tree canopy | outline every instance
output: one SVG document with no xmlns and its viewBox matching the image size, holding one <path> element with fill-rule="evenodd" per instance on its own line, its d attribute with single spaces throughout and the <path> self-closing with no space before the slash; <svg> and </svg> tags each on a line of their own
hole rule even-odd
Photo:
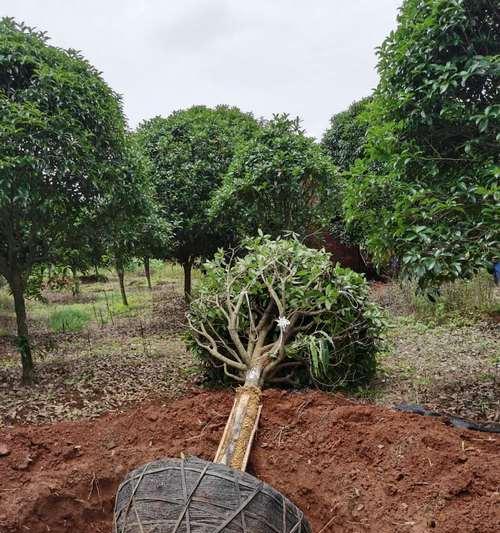
<svg viewBox="0 0 500 533">
<path fill-rule="evenodd" d="M 397 28 L 384 42 L 379 51 L 380 82 L 367 113 L 370 124 L 367 134 L 366 157 L 351 169 L 354 179 L 349 181 L 345 204 L 348 221 L 360 226 L 366 245 L 380 263 L 393 256 L 398 257 L 407 275 L 417 278 L 421 286 L 434 285 L 446 280 L 469 276 L 498 256 L 498 152 L 500 107 L 499 90 L 500 17 L 497 2 L 486 0 L 406 0 L 400 11 Z"/>
<path fill-rule="evenodd" d="M 103 199 L 101 208 L 95 212 L 94 221 L 94 231 L 98 229 L 99 246 L 103 249 L 117 272 L 123 304 L 128 305 L 124 281 L 125 268 L 135 256 L 140 258 L 164 256 L 170 242 L 171 232 L 171 226 L 162 216 L 162 210 L 157 200 L 155 187 L 147 170 L 147 162 L 139 146 L 137 136 L 129 133 L 126 136 L 123 165 L 120 171 L 125 178 L 119 188 Z"/>
<path fill-rule="evenodd" d="M 321 143 L 328 153 L 336 166 L 342 171 L 348 171 L 352 164 L 358 159 L 364 157 L 364 147 L 367 128 L 369 124 L 360 116 L 372 98 L 368 97 L 351 104 L 348 109 L 332 116 L 330 120 L 330 125 L 323 135 Z"/>
<path fill-rule="evenodd" d="M 318 144 L 303 133 L 298 119 L 294 120 L 285 115 L 276 115 L 273 119 L 263 124 L 256 135 L 247 142 L 240 145 L 230 166 L 220 189 L 214 197 L 211 211 L 213 220 L 229 219 L 240 236 L 255 235 L 258 227 L 264 232 L 276 237 L 284 231 L 291 231 L 303 236 L 328 226 L 338 201 L 334 166 Z"/>
<path fill-rule="evenodd" d="M 209 220 L 208 211 L 212 198 L 220 186 L 239 143 L 252 137 L 258 128 L 258 123 L 252 116 L 233 107 L 219 106 L 213 109 L 202 106 L 196 106 L 185 110 L 173 112 L 168 118 L 157 117 L 143 123 L 138 130 L 139 138 L 149 162 L 149 166 L 161 205 L 173 227 L 173 244 L 169 251 L 169 256 L 182 264 L 185 270 L 185 292 L 188 297 L 191 290 L 190 275 L 192 264 L 197 258 L 209 258 L 219 247 L 231 243 L 231 228 L 218 225 Z"/>
<path fill-rule="evenodd" d="M 77 241 L 78 229 L 84 227 L 86 215 L 125 178 L 119 173 L 125 126 L 119 97 L 109 88 L 100 75 L 79 53 L 50 46 L 45 35 L 9 19 L 1 19 L 0 24 L 0 272 L 7 279 L 14 296 L 18 327 L 18 336 L 25 381 L 31 381 L 33 368 L 27 327 L 24 293 L 28 274 L 35 265 L 45 262 L 57 263 L 64 244 Z"/>
<path fill-rule="evenodd" d="M 368 299 L 368 287 L 362 275 L 332 264 L 329 253 L 304 246 L 295 236 L 274 240 L 260 233 L 257 237 L 245 240 L 243 250 L 232 254 L 218 253 L 213 260 L 204 265 L 205 275 L 199 283 L 188 314 L 190 330 L 189 345 L 206 364 L 210 374 L 220 381 L 224 375 L 239 382 L 245 382 L 250 371 L 257 376 L 257 384 L 283 383 L 321 386 L 325 388 L 358 385 L 370 378 L 375 370 L 375 354 L 379 346 L 379 335 L 383 327 L 379 311 Z"/>
</svg>

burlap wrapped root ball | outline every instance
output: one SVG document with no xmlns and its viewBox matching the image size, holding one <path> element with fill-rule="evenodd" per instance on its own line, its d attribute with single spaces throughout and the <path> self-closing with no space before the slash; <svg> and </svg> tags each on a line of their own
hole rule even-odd
<svg viewBox="0 0 500 533">
<path fill-rule="evenodd" d="M 186 459 L 167 459 L 150 463 L 129 473 L 119 488 L 116 499 L 114 527 L 114 533 L 293 533 L 310 533 L 311 529 L 302 512 L 288 499 L 265 483 L 246 473 L 221 465 L 195 458 Z"/>
</svg>

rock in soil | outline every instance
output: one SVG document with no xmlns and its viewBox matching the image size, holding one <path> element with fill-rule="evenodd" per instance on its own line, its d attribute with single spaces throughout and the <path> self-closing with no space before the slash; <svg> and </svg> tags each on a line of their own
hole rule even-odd
<svg viewBox="0 0 500 533">
<path fill-rule="evenodd" d="M 499 514 L 500 440 L 498 436 L 445 426 L 439 419 L 394 411 L 382 407 L 356 404 L 342 397 L 318 392 L 287 392 L 268 390 L 263 395 L 264 407 L 248 470 L 290 498 L 306 513 L 315 531 L 338 533 L 423 533 L 434 530 L 444 533 L 497 533 L 500 529 Z M 110 532 L 115 491 L 126 472 L 153 459 L 193 455 L 209 460 L 214 455 L 233 401 L 231 391 L 202 391 L 164 405 L 150 403 L 120 414 L 110 414 L 91 421 L 67 422 L 41 426 L 21 426 L 0 430 L 0 442 L 9 442 L 10 454 L 0 459 L 0 532 L 5 533 L 64 533 Z M 15 468 L 26 457 L 36 458 L 25 471 Z M 67 453 L 60 443 L 78 443 L 78 452 Z M 147 414 L 158 415 L 153 423 Z"/>
<path fill-rule="evenodd" d="M 9 455 L 10 451 L 9 447 L 5 444 L 4 443 L 0 443 L 0 457 L 3 457 Z"/>
</svg>

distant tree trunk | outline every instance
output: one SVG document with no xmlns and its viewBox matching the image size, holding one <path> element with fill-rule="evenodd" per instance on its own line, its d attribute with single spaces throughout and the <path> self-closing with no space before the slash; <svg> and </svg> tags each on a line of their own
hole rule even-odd
<svg viewBox="0 0 500 533">
<path fill-rule="evenodd" d="M 14 298 L 17 326 L 17 342 L 19 351 L 21 356 L 22 368 L 22 382 L 25 384 L 32 384 L 34 376 L 34 368 L 31 349 L 29 341 L 29 334 L 24 294 L 24 282 L 22 276 L 18 273 L 14 273 L 8 281 Z"/>
<path fill-rule="evenodd" d="M 191 258 L 189 258 L 183 262 L 182 265 L 184 272 L 184 296 L 186 303 L 189 303 L 191 299 L 192 279 L 192 268 L 193 262 Z"/>
<path fill-rule="evenodd" d="M 147 255 L 144 258 L 144 266 L 145 274 L 147 281 L 147 285 L 150 291 L 151 290 L 152 290 L 151 278 L 150 271 L 150 259 Z"/>
<path fill-rule="evenodd" d="M 72 292 L 73 298 L 81 293 L 80 286 L 80 281 L 78 277 L 77 269 L 73 267 L 71 267 L 72 277 L 73 281 L 72 288 Z"/>
<path fill-rule="evenodd" d="M 119 281 L 121 295 L 122 297 L 122 301 L 125 306 L 128 306 L 128 302 L 125 289 L 124 278 L 124 270 L 123 266 L 117 264 L 116 269 Z"/>
<path fill-rule="evenodd" d="M 95 277 L 97 282 L 99 279 L 99 271 L 97 263 L 95 266 L 94 264 Z"/>
</svg>

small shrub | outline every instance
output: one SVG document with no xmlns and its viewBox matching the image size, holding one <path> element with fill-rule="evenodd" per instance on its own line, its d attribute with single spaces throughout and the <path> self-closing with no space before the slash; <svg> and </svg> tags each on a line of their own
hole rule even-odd
<svg viewBox="0 0 500 533">
<path fill-rule="evenodd" d="M 50 328 L 55 332 L 59 333 L 70 332 L 79 332 L 91 321 L 91 315 L 86 311 L 69 305 L 68 307 L 58 310 L 50 314 L 49 321 Z"/>
<path fill-rule="evenodd" d="M 143 268 L 143 264 L 141 259 L 135 258 L 133 258 L 124 265 L 124 268 L 125 272 L 133 273 L 137 271 L 138 270 Z"/>
<path fill-rule="evenodd" d="M 96 273 L 98 274 L 92 273 L 94 274 L 82 274 L 79 278 L 81 283 L 86 284 L 103 283 L 107 283 L 110 279 L 105 275 L 101 273 Z"/>
<path fill-rule="evenodd" d="M 150 265 L 151 271 L 156 270 L 160 270 L 165 267 L 165 263 L 166 264 L 164 260 L 156 259 L 152 258 L 154 259 L 150 259 Z"/>
<path fill-rule="evenodd" d="M 287 384 L 297 386 L 315 385 L 322 388 L 359 385 L 367 382 L 374 374 L 383 323 L 378 308 L 368 300 L 368 288 L 365 279 L 359 274 L 332 264 L 329 254 L 322 250 L 309 249 L 295 238 L 272 240 L 266 236 L 262 235 L 245 243 L 245 255 L 218 253 L 214 260 L 204 265 L 205 274 L 198 283 L 196 296 L 191 304 L 188 316 L 189 324 L 188 345 L 205 366 L 209 379 L 220 384 L 228 378 L 243 382 L 249 374 L 258 375 L 260 384 Z"/>
</svg>

